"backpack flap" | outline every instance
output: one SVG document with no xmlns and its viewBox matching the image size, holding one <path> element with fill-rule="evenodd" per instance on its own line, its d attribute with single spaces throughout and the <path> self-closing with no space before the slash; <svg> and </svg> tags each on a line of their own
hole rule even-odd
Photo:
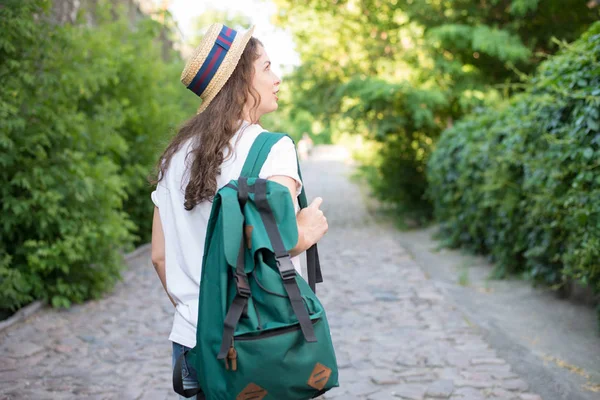
<svg viewBox="0 0 600 400">
<path fill-rule="evenodd" d="M 279 133 L 263 132 L 255 139 L 242 170 L 241 176 L 248 177 L 258 177 L 263 165 L 266 160 L 273 145 L 286 136 L 293 140 L 289 135 Z M 312 291 L 316 293 L 316 283 L 322 283 L 323 279 L 320 264 L 317 245 L 315 244 L 306 251 L 307 261 L 308 282 Z M 308 203 L 304 183 L 301 192 L 298 197 L 298 201 L 301 209 L 307 207 Z M 301 171 L 298 158 L 297 160 L 298 172 L 301 181 L 303 182 Z"/>
<path fill-rule="evenodd" d="M 238 182 L 233 180 L 219 193 L 222 204 L 222 228 L 226 257 L 229 264 L 235 269 L 243 230 L 247 247 L 250 251 L 252 258 L 261 249 L 267 249 L 274 253 L 272 245 L 265 227 L 261 219 L 259 211 L 254 200 L 255 194 L 251 192 L 243 210 L 240 211 L 237 188 Z M 267 198 L 281 234 L 284 246 L 289 251 L 295 246 L 298 240 L 298 233 L 293 204 L 286 187 L 275 182 L 267 181 Z M 250 191 L 254 190 L 255 183 L 258 179 L 252 178 L 247 180 Z M 246 274 L 252 272 L 253 263 L 247 263 L 245 270 Z"/>
<path fill-rule="evenodd" d="M 282 239 L 284 247 L 288 251 L 295 247 L 298 241 L 298 233 L 293 204 L 288 189 L 284 186 L 272 181 L 266 181 L 267 193 L 267 199 Z M 257 206 L 255 193 L 250 195 L 251 200 L 246 205 L 244 211 L 246 226 L 246 238 L 253 257 L 259 249 L 266 249 L 275 252 Z M 258 179 L 249 179 L 248 183 L 254 188 Z"/>
</svg>

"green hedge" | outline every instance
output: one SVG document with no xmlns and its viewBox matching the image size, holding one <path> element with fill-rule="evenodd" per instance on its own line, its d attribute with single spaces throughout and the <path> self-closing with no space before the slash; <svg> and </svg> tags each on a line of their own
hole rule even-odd
<svg viewBox="0 0 600 400">
<path fill-rule="evenodd" d="M 441 234 L 450 246 L 464 246 L 476 252 L 491 255 L 497 266 L 496 272 L 499 276 L 515 272 L 524 272 L 538 281 L 559 285 L 569 279 L 574 279 L 600 293 L 600 23 L 596 23 L 582 38 L 570 45 L 565 45 L 561 53 L 544 62 L 524 93 L 495 110 L 487 109 L 444 132 L 428 163 L 429 196 L 434 203 L 436 217 L 441 223 Z"/>
<path fill-rule="evenodd" d="M 123 266 L 122 252 L 149 238 L 152 208 L 149 198 L 151 188 L 146 179 L 170 130 L 194 110 L 190 98 L 181 99 L 173 93 L 179 89 L 178 77 L 181 66 L 179 62 L 163 62 L 161 58 L 160 25 L 152 20 L 140 21 L 133 32 L 124 18 L 114 19 L 115 12 L 101 3 L 97 8 L 98 26 L 75 25 L 57 26 L 47 22 L 48 2 L 41 0 L 11 0 L 0 8 L 0 74 L 3 88 L 0 93 L 0 202 L 2 209 L 0 228 L 0 310 L 13 310 L 35 299 L 47 299 L 55 306 L 65 306 L 99 296 L 114 285 Z"/>
</svg>

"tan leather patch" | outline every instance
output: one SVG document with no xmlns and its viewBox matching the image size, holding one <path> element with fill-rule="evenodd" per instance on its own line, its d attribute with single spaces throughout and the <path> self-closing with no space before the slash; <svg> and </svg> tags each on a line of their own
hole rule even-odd
<svg viewBox="0 0 600 400">
<path fill-rule="evenodd" d="M 237 395 L 236 400 L 262 400 L 268 393 L 267 391 L 254 383 L 250 383 Z"/>
<path fill-rule="evenodd" d="M 314 368 L 308 381 L 308 385 L 318 390 L 322 390 L 327 383 L 331 374 L 331 369 L 319 363 L 317 363 Z"/>
<path fill-rule="evenodd" d="M 253 226 L 247 225 L 245 227 L 245 236 L 247 244 L 247 246 L 250 250 L 252 247 L 252 238 Z"/>
</svg>

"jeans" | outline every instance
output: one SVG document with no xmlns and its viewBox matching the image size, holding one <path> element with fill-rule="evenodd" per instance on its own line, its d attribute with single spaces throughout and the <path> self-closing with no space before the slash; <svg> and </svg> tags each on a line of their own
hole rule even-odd
<svg viewBox="0 0 600 400">
<path fill-rule="evenodd" d="M 188 364 L 184 357 L 182 364 L 182 371 L 183 383 L 184 389 L 190 389 L 199 388 L 196 372 L 194 368 Z M 174 342 L 173 342 L 173 347 L 172 366 L 174 370 L 176 362 L 180 355 L 186 351 L 191 350 L 187 347 Z M 195 395 L 187 399 L 197 400 L 197 396 Z M 180 400 L 186 399 L 185 397 L 179 396 Z"/>
</svg>

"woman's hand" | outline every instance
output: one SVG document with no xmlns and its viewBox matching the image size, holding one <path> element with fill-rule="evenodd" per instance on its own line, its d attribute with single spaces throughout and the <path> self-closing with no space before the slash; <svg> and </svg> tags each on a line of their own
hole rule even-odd
<svg viewBox="0 0 600 400">
<path fill-rule="evenodd" d="M 328 229 L 327 220 L 320 209 L 323 199 L 318 197 L 307 207 L 299 211 L 296 216 L 298 229 L 298 241 L 295 247 L 289 252 L 292 257 L 300 254 L 307 250 L 324 236 Z M 297 200 L 296 195 L 297 189 L 297 185 L 295 180 L 287 176 L 272 176 L 267 179 L 281 184 L 287 187 L 289 191 L 292 200 L 292 204 L 296 204 Z"/>
<path fill-rule="evenodd" d="M 297 215 L 298 237 L 298 241 L 295 247 L 289 252 L 292 257 L 299 255 L 315 244 L 324 236 L 328 229 L 328 225 L 327 220 L 323 213 L 319 208 L 323 201 L 321 198 L 316 198 L 309 206 L 299 211 Z"/>
<path fill-rule="evenodd" d="M 299 211 L 297 215 L 297 219 L 299 235 L 303 236 L 304 241 L 308 249 L 322 238 L 328 230 L 328 223 L 323 211 L 319 209 L 324 199 L 317 197 L 309 206 Z"/>
</svg>

